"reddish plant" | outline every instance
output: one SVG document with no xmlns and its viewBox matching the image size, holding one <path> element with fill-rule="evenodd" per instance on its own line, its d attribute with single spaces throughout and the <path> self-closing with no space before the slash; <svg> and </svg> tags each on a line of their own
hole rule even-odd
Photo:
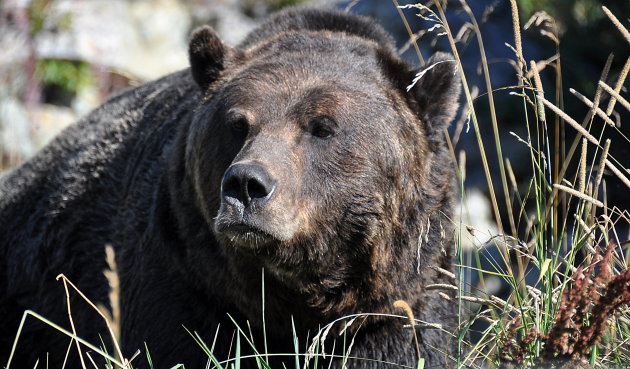
<svg viewBox="0 0 630 369">
<path fill-rule="evenodd" d="M 535 363 L 546 363 L 556 368 L 570 369 L 577 368 L 591 368 L 586 359 L 592 347 L 598 344 L 607 327 L 607 320 L 621 306 L 630 302 L 630 267 L 613 278 L 610 263 L 614 244 L 611 242 L 606 249 L 604 256 L 597 254 L 586 268 L 579 267 L 573 275 L 573 279 L 564 290 L 553 326 L 545 336 L 533 326 L 519 343 L 506 338 L 503 348 L 501 358 L 504 363 L 519 364 L 524 363 L 528 346 L 538 338 L 543 342 L 543 350 L 540 357 L 535 359 Z M 506 337 L 515 337 L 517 329 L 522 327 L 521 320 L 518 316 L 513 323 Z"/>
</svg>

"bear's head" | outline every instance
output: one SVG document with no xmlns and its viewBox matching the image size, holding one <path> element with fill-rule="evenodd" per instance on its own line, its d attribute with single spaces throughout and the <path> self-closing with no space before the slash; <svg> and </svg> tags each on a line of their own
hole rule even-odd
<svg viewBox="0 0 630 369">
<path fill-rule="evenodd" d="M 449 247 L 429 242 L 421 250 L 417 243 L 422 231 L 443 239 L 451 209 L 453 172 L 443 133 L 456 111 L 460 87 L 453 58 L 445 53 L 436 54 L 423 69 L 415 70 L 395 56 L 390 47 L 372 38 L 349 32 L 318 30 L 282 32 L 243 49 L 226 46 L 210 28 L 204 27 L 193 33 L 189 50 L 192 76 L 202 90 L 203 99 L 186 132 L 185 147 L 185 171 L 205 224 L 230 262 L 255 261 L 287 287 L 312 295 L 311 304 L 325 309 L 341 309 L 363 299 L 383 299 L 382 292 L 396 290 L 396 284 L 407 283 L 416 270 L 437 262 L 438 249 Z"/>
</svg>

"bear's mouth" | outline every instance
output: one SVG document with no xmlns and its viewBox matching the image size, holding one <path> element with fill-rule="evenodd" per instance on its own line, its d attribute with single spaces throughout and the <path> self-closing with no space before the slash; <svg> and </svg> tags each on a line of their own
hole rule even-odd
<svg viewBox="0 0 630 369">
<path fill-rule="evenodd" d="M 224 225 L 217 224 L 216 231 L 232 243 L 239 246 L 250 248 L 259 248 L 277 240 L 276 238 L 267 232 L 257 226 L 245 223 L 233 223 Z"/>
<path fill-rule="evenodd" d="M 249 206 L 250 207 L 239 206 L 223 199 L 219 209 L 217 215 L 214 219 L 213 230 L 215 235 L 234 246 L 241 247 L 245 249 L 258 250 L 270 246 L 273 248 L 279 244 L 287 242 L 293 238 L 295 233 L 295 224 L 285 219 L 287 214 L 280 214 L 280 216 L 271 208 L 267 207 Z"/>
</svg>

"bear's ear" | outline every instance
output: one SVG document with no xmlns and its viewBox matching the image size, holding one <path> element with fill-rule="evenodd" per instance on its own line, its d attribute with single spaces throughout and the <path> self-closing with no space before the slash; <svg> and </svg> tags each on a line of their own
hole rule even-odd
<svg viewBox="0 0 630 369">
<path fill-rule="evenodd" d="M 203 91 L 206 91 L 210 84 L 216 80 L 221 72 L 225 68 L 228 61 L 233 58 L 239 56 L 242 52 L 223 43 L 212 28 L 208 26 L 203 26 L 193 31 L 189 45 L 189 59 L 193 78 Z"/>
<path fill-rule="evenodd" d="M 432 134 L 441 132 L 443 128 L 447 127 L 453 119 L 458 109 L 458 102 L 461 89 L 461 84 L 457 69 L 457 65 L 455 59 L 450 53 L 438 52 L 431 57 L 425 66 L 416 71 L 413 80 L 406 89 L 408 93 L 412 94 L 414 99 L 418 105 L 418 113 L 420 117 Z"/>
</svg>

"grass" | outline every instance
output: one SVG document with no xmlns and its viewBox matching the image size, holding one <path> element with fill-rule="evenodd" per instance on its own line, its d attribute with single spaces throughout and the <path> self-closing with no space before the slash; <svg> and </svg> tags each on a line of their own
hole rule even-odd
<svg viewBox="0 0 630 369">
<path fill-rule="evenodd" d="M 630 214 L 624 209 L 606 207 L 606 184 L 602 180 L 603 169 L 608 167 L 628 188 L 627 171 L 618 161 L 608 156 L 611 140 L 603 141 L 605 126 L 598 134 L 590 131 L 596 114 L 607 120 L 627 73 L 627 65 L 615 84 L 616 90 L 606 89 L 611 97 L 605 113 L 597 109 L 611 63 L 604 70 L 594 101 L 581 125 L 556 106 L 562 104 L 560 82 L 554 86 L 556 105 L 546 98 L 536 61 L 526 62 L 522 51 L 517 3 L 511 0 L 514 38 L 514 61 L 518 85 L 510 87 L 514 96 L 522 100 L 527 136 L 518 140 L 529 148 L 531 164 L 531 178 L 525 182 L 525 193 L 520 193 L 517 179 L 502 152 L 491 81 L 480 29 L 467 4 L 461 0 L 462 7 L 468 15 L 479 45 L 500 178 L 492 177 L 475 107 L 481 101 L 473 98 L 459 55 L 458 42 L 450 29 L 441 4 L 435 1 L 433 9 L 423 5 L 414 5 L 424 18 L 439 24 L 459 65 L 471 120 L 475 130 L 499 234 L 487 235 L 500 252 L 500 260 L 491 260 L 495 270 L 481 270 L 463 263 L 463 253 L 459 242 L 459 285 L 464 288 L 462 275 L 469 269 L 488 275 L 498 275 L 511 286 L 511 294 L 505 302 L 493 296 L 468 296 L 458 293 L 462 323 L 460 327 L 458 365 L 466 367 L 490 367 L 498 365 L 524 367 L 546 363 L 560 367 L 630 367 L 630 352 L 622 348 L 630 339 L 629 317 L 630 279 L 627 242 L 619 238 L 617 230 L 627 230 Z M 481 318 L 490 322 L 477 343 L 467 342 L 463 333 L 472 326 L 471 322 Z M 567 122 L 577 134 L 567 153 L 557 139 L 550 144 L 552 137 L 557 138 Z M 500 215 L 497 196 L 493 184 L 496 180 L 501 183 L 510 225 L 505 228 Z M 551 39 L 559 43 L 553 18 L 536 14 L 553 32 Z M 559 54 L 548 64 L 556 74 L 556 81 L 560 81 L 561 61 Z M 534 286 L 524 284 L 525 274 L 538 271 L 540 276 Z M 466 195 L 464 190 L 465 166 L 458 164 L 462 198 Z M 569 163 L 577 159 L 579 170 L 573 177 L 568 175 Z M 555 114 L 555 123 L 548 122 L 545 106 Z M 618 144 L 627 144 L 628 139 L 613 125 L 622 138 Z M 580 158 L 573 156 L 581 142 Z M 589 149 L 593 151 L 591 163 L 587 163 Z M 618 21 L 614 24 L 625 35 L 623 27 Z M 452 150 L 453 161 L 466 156 L 457 156 Z M 526 224 L 525 231 L 517 229 L 519 224 Z M 473 259 L 480 260 L 481 255 L 474 252 Z M 482 305 L 476 310 L 468 302 Z M 469 231 L 460 227 L 459 236 Z M 462 319 L 468 312 L 472 315 L 468 320 Z M 549 131 L 549 126 L 554 127 L 554 136 Z M 614 23 L 615 18 L 604 9 Z"/>
<path fill-rule="evenodd" d="M 630 104 L 619 94 L 630 69 L 630 58 L 614 80 L 610 78 L 612 56 L 602 68 L 600 80 L 592 82 L 596 90 L 592 100 L 571 88 L 571 104 L 582 103 L 590 109 L 581 122 L 563 112 L 561 43 L 554 18 L 539 12 L 525 27 L 538 23 L 542 34 L 554 43 L 557 54 L 547 60 L 527 60 L 523 52 L 517 2 L 511 0 L 514 35 L 512 49 L 516 85 L 494 87 L 480 27 L 467 2 L 461 0 L 459 5 L 470 20 L 467 24 L 479 48 L 481 69 L 486 93 L 479 95 L 469 83 L 461 62 L 460 51 L 469 44 L 451 31 L 443 5 L 438 1 L 401 7 L 400 13 L 415 45 L 416 39 L 401 9 L 413 9 L 418 15 L 437 26 L 433 30 L 434 36 L 446 38 L 459 67 L 466 103 L 456 131 L 460 132 L 467 121 L 472 123 L 481 158 L 498 234 L 487 234 L 453 219 L 457 227 L 454 239 L 457 249 L 457 283 L 452 285 L 433 285 L 434 289 L 455 289 L 459 313 L 457 330 L 450 332 L 457 341 L 458 352 L 452 357 L 458 368 L 535 367 L 539 365 L 560 368 L 630 368 L 630 300 L 629 241 L 622 239 L 630 224 L 630 212 L 608 205 L 606 171 L 630 189 L 629 170 L 608 154 L 612 145 L 627 145 L 629 141 L 612 118 L 615 109 L 630 111 Z M 255 356 L 259 368 L 271 369 L 268 363 L 271 356 L 286 355 L 295 358 L 295 368 L 330 368 L 332 363 L 326 339 L 333 325 L 360 325 L 370 314 L 358 314 L 340 318 L 325 326 L 311 338 L 294 336 L 294 353 L 268 353 L 266 341 L 263 347 L 254 346 L 250 328 L 237 325 L 230 357 L 222 362 L 213 355 L 214 341 L 209 347 L 194 330 L 188 333 L 208 356 L 208 368 L 240 369 L 241 361 Z M 507 93 L 518 101 L 521 111 L 512 113 L 523 119 L 525 136 L 513 135 L 515 144 L 524 145 L 529 153 L 529 174 L 519 179 L 504 154 L 500 133 L 501 122 L 496 110 L 495 93 Z M 131 361 L 123 359 L 119 349 L 112 356 L 33 312 L 23 315 L 40 319 L 74 339 L 78 350 L 84 345 L 107 359 L 109 367 L 131 368 Z M 447 139 L 456 168 L 461 197 L 466 200 L 466 152 L 457 152 L 448 134 Z M 483 293 L 484 280 L 492 277 L 501 279 L 511 287 L 511 294 L 505 299 Z M 405 314 L 393 318 L 410 320 L 412 329 L 445 329 L 415 319 L 404 302 L 397 302 Z M 485 147 L 483 126 L 489 123 L 477 112 L 482 105 L 488 109 L 494 153 Z M 334 355 L 345 363 L 352 357 L 353 338 L 342 329 L 343 355 Z M 629 30 L 604 6 L 602 10 L 611 21 L 611 32 L 617 29 L 630 44 Z M 114 339 L 118 336 L 117 303 L 112 316 L 104 315 Z M 546 71 L 556 83 L 552 86 L 543 86 L 540 75 Z M 477 244 L 469 254 L 464 251 L 463 243 L 468 237 Z M 483 250 L 493 246 L 500 251 L 495 258 L 488 258 Z M 466 285 L 474 272 L 480 280 L 480 286 Z M 498 162 L 498 176 L 492 171 L 490 157 Z M 252 349 L 254 355 L 243 355 L 243 344 Z M 536 275 L 535 283 L 524 282 L 529 275 Z M 418 369 L 425 365 L 418 350 Z M 147 348 L 146 359 L 152 369 L 153 363 Z M 117 276 L 111 272 L 108 277 L 115 285 Z M 502 207 L 507 210 L 507 219 L 500 217 Z M 68 295 L 70 282 L 62 278 Z M 419 47 L 415 46 L 419 59 L 424 60 Z M 566 143 L 560 137 L 573 135 Z M 484 268 L 482 260 L 492 266 Z M 82 360 L 84 367 L 93 365 Z M 606 124 L 594 124 L 599 119 Z M 473 332 L 477 339 L 469 340 Z"/>
</svg>

